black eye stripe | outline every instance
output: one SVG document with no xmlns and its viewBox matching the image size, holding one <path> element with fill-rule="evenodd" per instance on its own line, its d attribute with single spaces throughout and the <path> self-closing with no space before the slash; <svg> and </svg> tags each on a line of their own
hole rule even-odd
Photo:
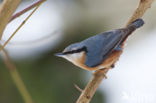
<svg viewBox="0 0 156 103">
<path fill-rule="evenodd" d="M 84 47 L 77 50 L 74 50 L 62 53 L 65 54 L 70 54 L 77 53 L 83 51 L 87 51 L 86 47 Z"/>
</svg>

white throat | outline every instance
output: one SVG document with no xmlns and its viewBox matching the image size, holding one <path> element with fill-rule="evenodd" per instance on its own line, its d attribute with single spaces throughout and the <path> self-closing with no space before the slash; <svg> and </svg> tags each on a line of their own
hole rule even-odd
<svg viewBox="0 0 156 103">
<path fill-rule="evenodd" d="M 76 62 L 82 58 L 84 52 L 80 52 L 80 53 L 66 54 L 68 55 L 61 56 L 71 62 L 75 63 Z"/>
</svg>

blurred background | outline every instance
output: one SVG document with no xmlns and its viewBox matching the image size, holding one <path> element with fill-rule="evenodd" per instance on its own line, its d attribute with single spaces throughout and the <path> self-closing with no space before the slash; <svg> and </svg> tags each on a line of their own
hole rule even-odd
<svg viewBox="0 0 156 103">
<path fill-rule="evenodd" d="M 35 13 L 14 37 L 6 47 L 22 78 L 35 103 L 75 103 L 80 94 L 80 92 L 73 86 L 76 84 L 83 89 L 88 82 L 92 75 L 92 73 L 81 69 L 77 67 L 65 60 L 54 56 L 54 53 L 60 52 L 67 46 L 72 43 L 80 41 L 99 33 L 110 30 L 124 27 L 128 20 L 139 3 L 139 0 L 47 0 Z M 146 12 L 143 18 L 145 22 L 144 26 L 136 31 L 127 41 L 124 52 L 119 60 L 116 64 L 115 68 L 109 71 L 107 75 L 108 79 L 104 80 L 97 91 L 92 100 L 91 103 L 156 103 L 156 83 L 154 82 L 156 79 L 156 71 L 155 66 L 156 56 L 155 54 L 156 50 L 155 46 L 156 42 L 156 22 L 155 17 L 156 3 L 153 3 L 152 7 Z M 12 80 L 11 76 L 2 59 L 0 57 L 0 103 L 25 103 Z M 4 43 L 12 33 L 29 14 L 32 11 L 30 11 L 8 24 L 7 28 L 5 30 L 1 43 Z M 23 0 L 16 12 L 19 11 L 38 0 Z"/>
</svg>

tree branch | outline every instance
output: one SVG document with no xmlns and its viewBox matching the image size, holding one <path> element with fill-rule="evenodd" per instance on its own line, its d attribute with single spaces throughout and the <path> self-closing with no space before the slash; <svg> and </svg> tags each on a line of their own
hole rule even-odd
<svg viewBox="0 0 156 103">
<path fill-rule="evenodd" d="M 16 33 L 25 23 L 30 17 L 37 9 L 40 5 L 43 2 L 40 1 L 44 1 L 46 0 L 41 0 L 39 1 L 41 2 L 38 2 L 33 5 L 32 5 L 26 9 L 22 10 L 25 12 L 21 12 L 17 15 L 13 16 L 11 20 L 12 20 L 26 12 L 32 8 L 36 6 L 37 6 L 30 14 L 21 24 L 11 36 L 4 44 L 3 47 L 0 43 L 0 51 L 3 50 L 4 54 L 4 61 L 6 65 L 7 69 L 8 68 L 12 78 L 17 88 L 21 94 L 25 102 L 26 103 L 33 103 L 33 101 L 23 82 L 18 72 L 16 67 L 11 60 L 11 59 L 8 53 L 4 48 L 11 39 Z M 0 25 L 0 39 L 1 41 L 2 34 L 12 15 L 15 10 L 20 2 L 20 0 L 3 0 L 3 1 L 0 7 L 0 22 L 1 20 Z"/>
<path fill-rule="evenodd" d="M 47 0 L 40 0 L 36 2 L 24 9 L 20 11 L 12 16 L 9 22 L 10 22 L 16 18 L 22 15 L 28 11 L 41 4 L 45 1 Z"/>
<path fill-rule="evenodd" d="M 84 90 L 84 92 L 83 90 L 79 98 L 76 103 L 89 103 L 91 100 L 93 96 L 100 84 L 104 78 L 106 78 L 105 72 L 106 73 L 107 73 L 109 69 L 101 69 L 97 71 L 96 71 L 93 76 L 91 80 L 90 80 L 88 84 Z"/>
<path fill-rule="evenodd" d="M 132 22 L 137 19 L 142 17 L 148 8 L 150 8 L 152 3 L 155 1 L 153 0 L 140 0 L 140 2 L 137 9 L 135 11 L 129 20 L 126 26 L 127 26 Z"/>
<path fill-rule="evenodd" d="M 99 86 L 101 82 L 105 77 L 105 75 L 109 70 L 109 68 L 104 68 L 106 69 L 103 69 L 95 71 L 95 72 L 92 78 L 85 88 L 83 92 L 81 94 L 76 103 L 89 103 L 93 96 L 96 90 Z M 152 4 L 154 0 L 140 0 L 139 6 L 138 7 L 134 12 L 132 16 L 129 20 L 126 26 L 135 20 L 142 17 L 148 8 L 151 7 L 151 3 Z M 118 57 L 118 55 L 116 55 L 117 57 L 112 58 L 116 61 L 118 60 L 121 54 L 121 52 L 118 53 L 120 53 Z M 112 65 L 114 65 L 113 63 Z M 112 68 L 111 66 L 110 68 Z"/>
<path fill-rule="evenodd" d="M 16 67 L 13 63 L 7 51 L 3 49 L 4 54 L 3 59 L 4 57 L 3 61 L 4 59 L 5 64 L 7 67 L 9 71 L 14 82 L 17 87 L 17 88 L 21 94 L 25 102 L 26 103 L 33 103 L 33 101 L 31 97 L 24 84 L 18 72 Z"/>
<path fill-rule="evenodd" d="M 0 41 L 2 37 L 2 34 L 6 26 L 10 20 L 11 17 L 14 12 L 21 1 L 22 0 L 3 0 L 3 1 L 0 7 Z"/>
<path fill-rule="evenodd" d="M 5 47 L 9 42 L 15 35 L 22 27 L 28 20 L 33 14 L 40 6 L 42 4 L 37 5 L 36 7 L 28 16 L 19 26 L 13 33 L 7 40 L 0 48 L 0 51 L 4 49 Z"/>
</svg>

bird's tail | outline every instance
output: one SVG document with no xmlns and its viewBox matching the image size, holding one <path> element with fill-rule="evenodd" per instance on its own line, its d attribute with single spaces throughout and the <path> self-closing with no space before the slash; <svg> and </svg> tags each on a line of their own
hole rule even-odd
<svg viewBox="0 0 156 103">
<path fill-rule="evenodd" d="M 125 28 L 123 29 L 124 33 L 121 43 L 124 42 L 129 35 L 138 28 L 142 26 L 143 26 L 144 22 L 142 19 L 137 19 L 134 21 L 129 25 Z"/>
<path fill-rule="evenodd" d="M 128 26 L 128 27 L 132 27 L 136 29 L 142 26 L 143 26 L 144 22 L 142 19 L 137 19 L 134 21 L 129 25 Z"/>
<path fill-rule="evenodd" d="M 128 36 L 134 31 L 138 28 L 141 28 L 139 27 L 143 26 L 144 22 L 142 19 L 137 19 L 134 21 L 124 29 L 122 29 L 126 32 L 125 33 L 126 38 Z"/>
</svg>

